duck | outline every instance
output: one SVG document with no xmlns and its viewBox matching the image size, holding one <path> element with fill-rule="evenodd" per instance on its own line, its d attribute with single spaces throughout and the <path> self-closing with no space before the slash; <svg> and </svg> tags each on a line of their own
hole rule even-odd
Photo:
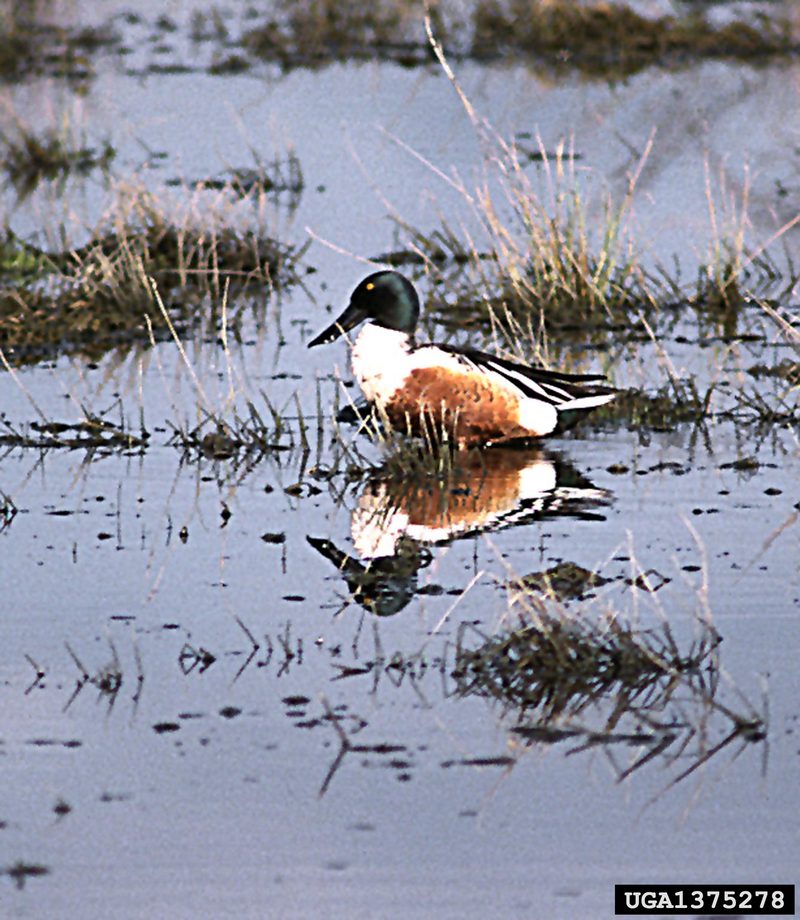
<svg viewBox="0 0 800 920">
<path fill-rule="evenodd" d="M 604 375 L 564 373 L 514 361 L 468 347 L 431 343 L 417 344 L 415 334 L 421 311 L 420 298 L 413 284 L 402 274 L 391 269 L 372 273 L 359 283 L 341 315 L 307 344 L 309 348 L 331 343 L 363 323 L 351 346 L 351 368 L 366 399 L 394 429 L 439 442 L 449 440 L 460 449 L 539 439 L 570 425 L 583 414 L 612 400 L 618 391 L 606 384 Z"/>
</svg>

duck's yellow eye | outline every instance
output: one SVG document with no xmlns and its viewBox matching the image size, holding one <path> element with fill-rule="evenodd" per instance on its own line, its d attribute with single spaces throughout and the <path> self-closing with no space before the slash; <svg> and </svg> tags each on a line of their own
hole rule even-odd
<svg viewBox="0 0 800 920">
<path fill-rule="evenodd" d="M 375 284 L 371 282 L 366 285 L 366 290 L 369 291 L 373 290 L 375 288 Z"/>
</svg>

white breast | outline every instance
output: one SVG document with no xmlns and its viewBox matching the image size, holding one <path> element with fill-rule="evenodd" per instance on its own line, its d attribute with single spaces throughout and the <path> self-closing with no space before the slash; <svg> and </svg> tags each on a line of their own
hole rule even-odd
<svg viewBox="0 0 800 920">
<path fill-rule="evenodd" d="M 367 399 L 383 407 L 401 387 L 411 371 L 418 368 L 443 366 L 455 370 L 464 371 L 463 367 L 457 358 L 435 347 L 423 346 L 412 351 L 410 337 L 405 333 L 368 323 L 362 328 L 353 345 L 351 357 L 353 371 Z"/>
<path fill-rule="evenodd" d="M 409 371 L 408 360 L 410 345 L 408 334 L 367 323 L 363 326 L 353 345 L 351 357 L 353 371 L 368 401 L 384 406 L 391 396 L 402 384 Z"/>
</svg>

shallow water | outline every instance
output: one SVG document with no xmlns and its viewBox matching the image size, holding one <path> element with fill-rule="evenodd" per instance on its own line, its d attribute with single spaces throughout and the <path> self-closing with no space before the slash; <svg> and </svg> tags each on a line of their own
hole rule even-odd
<svg viewBox="0 0 800 920">
<path fill-rule="evenodd" d="M 318 271 L 270 306 L 269 319 L 226 358 L 214 342 L 188 342 L 188 356 L 212 408 L 224 409 L 232 380 L 240 397 L 266 390 L 274 404 L 310 420 L 307 453 L 293 424 L 293 448 L 250 463 L 187 457 L 167 443 L 171 424 L 196 419 L 197 388 L 170 342 L 93 368 L 67 358 L 0 377 L 0 406 L 16 425 L 45 416 L 75 421 L 84 405 L 100 412 L 120 398 L 132 417 L 142 408 L 154 442 L 144 453 L 8 450 L 0 457 L 0 487 L 19 509 L 0 532 L 3 584 L 0 718 L 0 867 L 43 866 L 47 873 L 0 877 L 1 912 L 12 917 L 120 916 L 611 917 L 614 882 L 797 882 L 797 628 L 800 615 L 800 456 L 796 427 L 761 429 L 719 419 L 660 431 L 585 427 L 534 450 L 471 457 L 456 483 L 390 486 L 379 476 L 382 450 L 345 426 L 337 437 L 328 407 L 344 399 L 337 376 L 348 377 L 344 344 L 307 352 L 304 343 L 341 306 L 364 265 L 315 241 L 306 257 Z M 388 66 L 337 66 L 275 78 L 195 74 L 134 77 L 103 68 L 81 104 L 91 131 L 113 133 L 121 173 L 142 161 L 142 148 L 169 152 L 145 177 L 155 189 L 174 176 L 196 179 L 248 161 L 247 144 L 262 152 L 294 144 L 307 184 L 296 212 L 277 207 L 266 216 L 286 239 L 322 238 L 365 259 L 394 246 L 384 197 L 415 225 L 436 226 L 441 213 L 465 219 L 464 199 L 394 141 L 394 136 L 442 169 L 480 177 L 482 166 L 473 129 L 443 75 Z M 539 131 L 547 148 L 570 136 L 595 184 L 619 188 L 655 125 L 655 145 L 636 191 L 636 231 L 652 261 L 678 258 L 690 277 L 710 241 L 703 173 L 724 164 L 735 187 L 750 164 L 752 237 L 764 240 L 796 211 L 796 68 L 751 69 L 709 63 L 677 74 L 650 70 L 617 86 L 571 81 L 546 85 L 521 68 L 464 67 L 460 76 L 473 102 L 504 134 Z M 609 579 L 547 607 L 565 620 L 603 626 L 611 609 L 639 630 L 661 634 L 665 621 L 685 653 L 710 617 L 721 638 L 713 694 L 686 680 L 658 713 L 658 731 L 675 731 L 676 742 L 619 780 L 649 749 L 633 709 L 612 718 L 617 697 L 611 691 L 570 721 L 575 736 L 525 735 L 535 713 L 459 684 L 457 655 L 518 627 L 515 578 L 569 562 Z M 754 315 L 761 339 L 732 345 L 686 321 L 663 345 L 677 368 L 696 375 L 701 389 L 726 367 L 742 387 L 763 387 L 745 370 L 792 355 L 775 331 Z M 67 90 L 49 82 L 4 91 L 32 120 L 72 99 Z M 618 384 L 659 380 L 653 347 L 642 344 L 618 364 Z M 92 222 L 108 192 L 90 181 L 57 205 Z M 40 224 L 51 205 L 42 192 L 16 207 L 9 218 L 20 233 Z M 731 737 L 732 716 L 766 718 L 766 737 Z M 393 553 L 387 572 L 363 578 L 369 557 Z M 621 737 L 597 739 L 612 724 Z"/>
<path fill-rule="evenodd" d="M 791 879 L 795 871 L 796 721 L 794 642 L 800 594 L 795 499 L 797 458 L 766 449 L 757 454 L 765 466 L 747 477 L 719 468 L 739 455 L 720 430 L 718 454 L 695 456 L 673 437 L 656 437 L 644 448 L 630 433 L 554 444 L 591 483 L 595 504 L 586 520 L 567 502 L 542 520 L 431 549 L 432 560 L 417 572 L 417 594 L 395 617 L 375 618 L 351 601 L 342 576 L 313 553 L 306 536 L 327 538 L 357 559 L 350 528 L 363 507 L 363 492 L 337 504 L 326 491 L 297 500 L 283 491 L 298 469 L 263 467 L 235 490 L 176 466 L 174 453 L 155 450 L 143 460 L 113 457 L 84 466 L 68 454 L 13 465 L 19 513 L 3 536 L 5 559 L 13 559 L 15 577 L 7 584 L 2 677 L 6 787 L 2 838 L 7 857 L 46 865 L 52 874 L 2 894 L 16 916 L 60 916 L 80 905 L 87 916 L 100 916 L 113 902 L 125 916 L 239 914 L 276 915 L 481 915 L 499 902 L 504 913 L 543 916 L 607 916 L 615 880 Z M 600 571 L 613 581 L 597 590 L 595 616 L 607 602 L 650 625 L 658 620 L 643 592 L 624 583 L 632 548 L 640 566 L 670 580 L 655 595 L 681 644 L 698 629 L 693 614 L 707 553 L 708 601 L 721 636 L 722 700 L 744 715 L 769 703 L 768 742 L 737 742 L 670 789 L 670 783 L 694 761 L 690 752 L 672 766 L 658 760 L 619 783 L 614 778 L 640 752 L 625 745 L 594 747 L 565 741 L 524 746 L 511 732 L 520 714 L 474 696 L 459 698 L 449 671 L 459 625 L 469 620 L 490 634 L 508 618 L 506 592 L 496 583 L 508 574 L 544 570 L 563 558 Z M 75 693 L 81 673 L 69 649 L 93 678 L 117 656 L 123 684 L 113 694 L 88 683 Z M 335 711 L 354 746 L 329 777 L 341 744 L 325 712 Z M 702 704 L 690 696 L 664 716 L 694 720 Z M 715 712 L 709 720 L 710 741 L 722 741 L 728 723 Z M 609 474 L 609 466 L 635 458 L 638 475 Z M 219 513 L 223 499 L 232 513 L 224 527 Z M 46 673 L 38 683 L 26 654 Z M 59 818 L 52 811 L 62 801 L 72 810 Z M 417 663 L 393 669 L 397 654 Z M 217 659 L 204 668 L 204 650 Z"/>
</svg>

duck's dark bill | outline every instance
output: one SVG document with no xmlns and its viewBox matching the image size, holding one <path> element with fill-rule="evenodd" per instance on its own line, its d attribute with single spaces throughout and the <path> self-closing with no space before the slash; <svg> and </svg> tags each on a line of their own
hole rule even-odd
<svg viewBox="0 0 800 920">
<path fill-rule="evenodd" d="M 307 344 L 309 348 L 319 345 L 332 342 L 367 318 L 366 312 L 360 307 L 350 304 L 335 322 L 328 327 L 316 337 Z"/>
</svg>

